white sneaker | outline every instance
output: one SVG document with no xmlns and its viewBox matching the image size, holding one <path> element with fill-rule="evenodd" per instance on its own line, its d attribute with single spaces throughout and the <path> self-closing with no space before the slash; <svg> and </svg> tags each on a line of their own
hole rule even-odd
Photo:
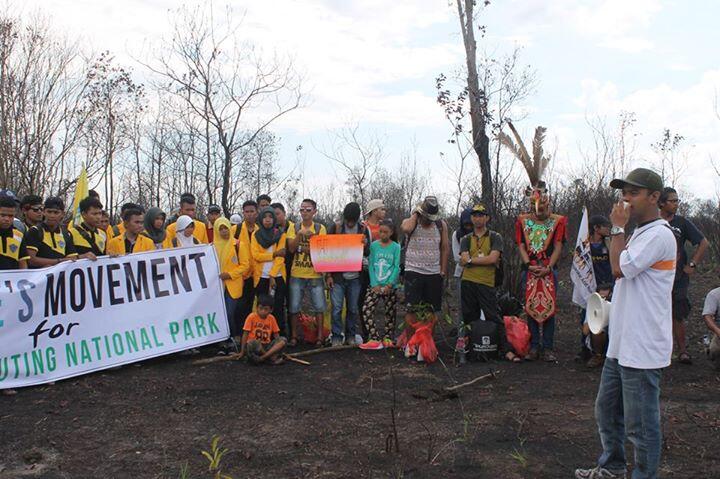
<svg viewBox="0 0 720 479">
<path fill-rule="evenodd" d="M 625 477 L 625 472 L 612 472 L 600 466 L 596 466 L 595 468 L 589 469 L 575 469 L 575 479 L 621 479 Z"/>
</svg>

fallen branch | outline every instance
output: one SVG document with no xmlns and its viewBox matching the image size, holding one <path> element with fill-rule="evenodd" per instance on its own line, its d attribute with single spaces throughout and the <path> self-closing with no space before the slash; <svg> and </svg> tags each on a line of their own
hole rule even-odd
<svg viewBox="0 0 720 479">
<path fill-rule="evenodd" d="M 221 362 L 228 361 L 237 360 L 241 359 L 239 352 L 226 355 L 222 356 L 215 356 L 213 357 L 200 359 L 192 361 L 192 365 L 204 365 L 211 364 L 217 362 Z"/>
<path fill-rule="evenodd" d="M 289 354 L 287 355 L 294 358 L 312 355 L 327 352 L 332 352 L 351 349 L 355 349 L 358 347 L 355 345 L 343 345 L 339 346 L 324 348 L 320 348 Z"/>
<path fill-rule="evenodd" d="M 476 378 L 470 381 L 453 386 L 445 387 L 444 390 L 449 392 L 457 390 L 464 387 L 468 386 L 485 379 L 495 379 L 498 373 L 499 375 L 499 371 L 495 371 L 490 373 Z"/>
<path fill-rule="evenodd" d="M 285 359 L 292 362 L 304 365 L 308 365 L 312 364 L 310 362 L 299 359 L 296 358 L 288 354 L 283 354 L 284 359 Z"/>
</svg>

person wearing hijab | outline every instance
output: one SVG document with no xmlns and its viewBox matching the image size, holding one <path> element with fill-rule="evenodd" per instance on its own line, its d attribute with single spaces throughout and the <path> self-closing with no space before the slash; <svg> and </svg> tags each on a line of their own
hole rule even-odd
<svg viewBox="0 0 720 479">
<path fill-rule="evenodd" d="M 274 296 L 273 314 L 277 320 L 281 336 L 286 336 L 287 327 L 284 309 L 287 287 L 285 262 L 286 246 L 286 234 L 277 223 L 275 209 L 271 207 L 265 207 L 259 212 L 258 227 L 252 235 L 250 246 L 250 252 L 252 257 L 254 289 L 256 296 L 267 294 Z"/>
<path fill-rule="evenodd" d="M 243 276 L 250 267 L 248 248 L 245 243 L 239 244 L 231 235 L 231 223 L 226 217 L 220 217 L 214 222 L 215 233 L 213 245 L 216 252 L 221 273 L 219 277 L 223 280 L 225 301 L 228 320 L 232 337 L 237 341 L 242 334 L 242 324 L 238 324 L 233 318 L 238 301 L 243 296 Z"/>
<path fill-rule="evenodd" d="M 175 224 L 175 234 L 174 235 L 167 234 L 165 240 L 164 248 L 168 249 L 193 246 L 201 243 L 193 236 L 195 225 L 193 219 L 189 216 L 185 215 L 181 215 L 177 220 Z"/>
<path fill-rule="evenodd" d="M 473 225 L 471 216 L 472 208 L 466 208 L 461 212 L 460 219 L 460 224 L 458 228 L 452 235 L 451 241 L 453 258 L 456 264 L 454 274 L 457 285 L 457 291 L 458 304 L 461 304 L 461 292 L 460 283 L 464 268 L 460 263 L 460 240 L 465 236 L 473 232 Z M 456 325 L 458 329 L 458 340 L 465 337 L 464 325 L 460 315 L 457 315 L 456 321 Z M 458 351 L 460 355 L 460 363 L 464 362 L 465 356 L 462 352 Z M 456 345 L 456 349 L 465 349 L 459 341 Z"/>
<path fill-rule="evenodd" d="M 166 215 L 160 208 L 154 207 L 150 207 L 146 213 L 144 219 L 144 230 L 142 234 L 152 240 L 155 246 L 155 249 L 162 249 L 164 243 L 167 235 L 164 225 L 166 220 Z"/>
</svg>

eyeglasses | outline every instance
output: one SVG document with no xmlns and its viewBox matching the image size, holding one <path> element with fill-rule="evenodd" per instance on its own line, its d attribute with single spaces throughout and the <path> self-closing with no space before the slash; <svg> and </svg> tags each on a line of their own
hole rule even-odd
<svg viewBox="0 0 720 479">
<path fill-rule="evenodd" d="M 36 206 L 38 207 L 32 207 L 28 209 L 31 210 L 34 212 L 39 213 L 44 211 L 44 207 L 40 206 Z"/>
</svg>

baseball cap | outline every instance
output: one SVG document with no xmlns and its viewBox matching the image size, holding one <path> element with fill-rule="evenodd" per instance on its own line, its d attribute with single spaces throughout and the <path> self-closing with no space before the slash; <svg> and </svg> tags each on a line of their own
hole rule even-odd
<svg viewBox="0 0 720 479">
<path fill-rule="evenodd" d="M 214 205 L 208 205 L 208 213 L 221 213 L 222 211 L 220 207 L 220 206 L 212 204 Z"/>
<path fill-rule="evenodd" d="M 663 191 L 663 181 L 659 174 L 647 168 L 638 168 L 633 170 L 623 179 L 613 179 L 610 183 L 610 187 L 617 189 L 621 189 L 627 185 L 629 185 L 641 188 L 645 188 L 651 191 Z"/>
<path fill-rule="evenodd" d="M 471 215 L 474 214 L 478 214 L 489 215 L 489 212 L 483 203 L 477 203 L 472 207 L 471 211 Z"/>
<path fill-rule="evenodd" d="M 231 214 L 230 220 L 231 224 L 236 225 L 241 224 L 243 221 L 242 216 L 241 216 L 238 214 L 233 214 L 232 216 Z"/>
<path fill-rule="evenodd" d="M 0 198 L 8 198 L 12 200 L 17 204 L 19 204 L 19 200 L 13 191 L 12 191 L 8 189 L 0 189 Z"/>
</svg>

